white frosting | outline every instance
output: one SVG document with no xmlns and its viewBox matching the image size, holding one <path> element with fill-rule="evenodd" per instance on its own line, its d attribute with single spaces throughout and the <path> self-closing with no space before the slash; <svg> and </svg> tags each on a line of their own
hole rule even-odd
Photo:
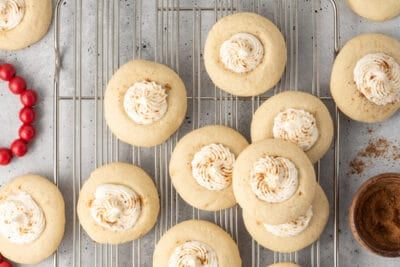
<svg viewBox="0 0 400 267">
<path fill-rule="evenodd" d="M 164 116 L 168 109 L 167 96 L 168 96 L 165 88 L 159 84 L 155 82 L 147 81 L 141 81 L 133 84 L 127 91 L 124 98 L 124 107 L 125 111 L 130 118 L 135 122 L 139 124 L 146 125 L 151 124 L 160 120 Z"/>
<path fill-rule="evenodd" d="M 384 105 L 400 101 L 400 64 L 392 57 L 383 53 L 376 53 L 366 55 L 358 61 L 354 69 L 354 80 L 356 83 L 357 89 L 370 101 L 378 105 Z"/>
<path fill-rule="evenodd" d="M 33 242 L 41 235 L 45 228 L 46 222 L 43 211 L 27 192 L 20 191 L 16 193 L 9 195 L 5 200 L 0 203 L 0 234 L 11 242 L 17 244 L 28 244 Z"/>
<path fill-rule="evenodd" d="M 202 147 L 195 155 L 191 163 L 192 167 L 192 174 L 197 183 L 209 190 L 218 191 L 222 190 L 230 186 L 232 178 L 233 165 L 235 161 L 235 155 L 231 153 L 229 149 L 221 144 L 211 144 Z"/>
<path fill-rule="evenodd" d="M 318 140 L 319 134 L 315 117 L 310 112 L 300 109 L 295 109 L 289 108 L 284 111 L 279 113 L 274 120 L 273 133 L 274 138 L 278 138 L 286 140 L 291 142 L 297 145 L 305 151 L 309 150 L 316 142 Z"/>
<path fill-rule="evenodd" d="M 220 50 L 220 61 L 224 64 L 226 68 L 236 73 L 245 73 L 251 71 L 257 67 L 262 61 L 264 53 L 264 48 L 262 44 L 257 37 L 251 34 L 245 33 L 238 33 L 233 35 L 221 45 Z"/>
<path fill-rule="evenodd" d="M 279 237 L 292 237 L 297 235 L 304 231 L 308 226 L 313 215 L 312 206 L 310 206 L 305 215 L 300 216 L 296 219 L 288 223 L 276 225 L 264 224 L 265 229 L 272 234 Z"/>
<path fill-rule="evenodd" d="M 23 0 L 0 0 L 0 31 L 7 31 L 12 29 L 18 26 L 21 22 L 24 16 L 25 12 L 25 1 Z"/>
<path fill-rule="evenodd" d="M 269 203 L 278 203 L 283 202 L 291 197 L 296 191 L 298 187 L 298 172 L 296 167 L 293 162 L 286 158 L 271 156 L 264 156 L 255 162 L 251 170 L 250 177 L 251 188 L 258 198 Z"/>
<path fill-rule="evenodd" d="M 104 184 L 96 187 L 95 198 L 91 204 L 90 211 L 92 216 L 96 223 L 112 231 L 123 231 L 131 228 L 135 225 L 141 214 L 141 201 L 136 192 L 125 186 L 110 184 Z"/>
<path fill-rule="evenodd" d="M 216 252 L 208 245 L 202 242 L 198 241 L 188 241 L 176 247 L 174 251 L 169 260 L 168 267 L 217 267 L 219 266 L 218 262 L 218 258 Z"/>
</svg>

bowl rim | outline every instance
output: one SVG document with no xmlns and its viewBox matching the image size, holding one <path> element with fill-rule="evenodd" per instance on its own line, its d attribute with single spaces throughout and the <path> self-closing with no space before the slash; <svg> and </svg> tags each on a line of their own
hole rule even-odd
<svg viewBox="0 0 400 267">
<path fill-rule="evenodd" d="M 380 249 L 365 241 L 359 233 L 357 226 L 355 216 L 356 218 L 356 211 L 359 203 L 358 202 L 364 194 L 368 192 L 371 188 L 375 186 L 379 183 L 385 181 L 389 179 L 398 179 L 400 185 L 400 173 L 389 172 L 387 173 L 382 173 L 374 176 L 368 179 L 364 182 L 361 185 L 357 190 L 354 195 L 349 209 L 349 223 L 351 232 L 355 240 L 364 248 L 368 251 L 379 256 L 395 258 L 396 257 L 400 257 L 400 249 L 396 250 L 389 251 L 389 250 Z"/>
</svg>

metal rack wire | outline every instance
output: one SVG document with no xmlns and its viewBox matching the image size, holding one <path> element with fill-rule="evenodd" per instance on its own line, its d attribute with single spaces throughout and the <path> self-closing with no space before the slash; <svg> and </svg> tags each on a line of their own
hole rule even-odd
<svg viewBox="0 0 400 267">
<path fill-rule="evenodd" d="M 165 231 L 182 220 L 192 218 L 213 220 L 232 235 L 242 249 L 252 247 L 246 262 L 253 267 L 286 260 L 298 261 L 300 257 L 306 257 L 308 266 L 320 266 L 320 246 L 318 241 L 309 249 L 296 253 L 270 253 L 260 247 L 256 242 L 241 234 L 242 225 L 240 209 L 236 207 L 218 212 L 208 213 L 189 207 L 180 199 L 169 180 L 168 171 L 169 158 L 176 143 L 184 133 L 208 123 L 223 124 L 240 130 L 242 122 L 239 117 L 246 111 L 251 115 L 262 101 L 270 97 L 271 93 L 251 98 L 241 98 L 230 95 L 220 90 L 203 78 L 202 47 L 204 40 L 205 18 L 213 23 L 223 16 L 244 10 L 260 12 L 268 1 L 268 7 L 273 6 L 271 18 L 285 35 L 288 49 L 288 64 L 282 80 L 273 90 L 274 94 L 289 88 L 298 91 L 299 49 L 298 1 L 284 0 L 269 1 L 255 0 L 249 1 L 229 0 L 201 1 L 167 0 L 155 0 L 151 1 L 137 0 L 130 1 L 132 21 L 124 24 L 127 28 L 122 28 L 123 17 L 120 12 L 122 3 L 118 0 L 99 0 L 95 1 L 81 0 L 58 0 L 55 15 L 55 69 L 53 105 L 54 111 L 54 121 L 53 143 L 54 151 L 54 179 L 56 184 L 65 179 L 71 183 L 71 200 L 73 215 L 70 219 L 72 240 L 70 244 L 72 251 L 72 266 L 151 266 L 152 249 Z M 123 58 L 148 58 L 168 65 L 182 75 L 190 76 L 188 86 L 188 116 L 183 127 L 164 144 L 150 149 L 131 147 L 119 142 L 108 129 L 103 118 L 103 96 L 108 81 L 124 60 Z M 103 164 L 120 160 L 129 161 L 145 168 L 153 176 L 161 197 L 161 211 L 158 223 L 150 234 L 143 239 L 121 246 L 96 244 L 90 241 L 79 225 L 75 209 L 81 186 L 88 172 Z M 334 266 L 338 267 L 338 217 L 339 211 L 338 192 L 339 138 L 336 138 L 335 148 L 334 201 Z M 152 45 L 153 50 L 144 55 L 143 27 L 144 15 L 143 10 L 150 2 L 154 5 L 154 29 L 155 39 Z M 192 33 L 188 41 L 191 52 L 191 71 L 181 69 L 180 44 L 182 40 L 183 18 L 190 20 Z M 318 39 L 313 38 L 313 72 L 310 91 L 325 101 L 332 101 L 330 97 L 321 95 L 319 82 L 318 61 L 319 54 Z M 70 70 L 63 61 L 66 56 L 61 33 L 63 31 L 70 31 L 73 38 L 71 57 L 72 68 Z M 66 173 L 60 174 L 61 165 L 65 166 L 59 139 L 68 139 L 72 145 L 69 151 L 71 164 Z M 327 0 L 332 4 L 334 16 L 334 49 L 338 52 L 338 16 L 335 0 Z M 68 70 L 72 72 L 72 91 L 63 90 Z M 63 12 L 73 16 L 68 29 L 61 23 Z M 121 44 L 121 31 L 132 39 L 126 50 Z M 312 25 L 314 35 L 318 30 L 318 14 L 312 13 Z M 309 7 L 316 11 L 321 4 L 319 0 L 312 0 Z M 87 6 L 95 9 L 95 16 L 91 19 L 87 17 Z M 336 107 L 337 137 L 340 136 L 339 122 L 340 118 Z M 71 116 L 60 112 L 61 106 L 66 107 L 71 111 Z M 86 35 L 87 31 L 86 25 L 91 23 L 92 39 Z M 59 253 L 54 255 L 54 266 L 59 266 Z M 92 63 L 93 75 L 88 75 L 87 65 Z M 205 109 L 210 109 L 207 122 L 204 121 Z M 319 162 L 316 167 L 319 180 L 321 167 Z M 89 41 L 94 43 L 93 47 L 86 48 Z M 130 55 L 121 56 L 130 49 Z M 85 151 L 89 139 L 89 151 Z M 92 153 L 94 157 L 88 157 L 86 153 Z M 88 89 L 86 83 L 91 85 L 93 89 Z M 69 129 L 68 134 L 62 129 Z"/>
</svg>

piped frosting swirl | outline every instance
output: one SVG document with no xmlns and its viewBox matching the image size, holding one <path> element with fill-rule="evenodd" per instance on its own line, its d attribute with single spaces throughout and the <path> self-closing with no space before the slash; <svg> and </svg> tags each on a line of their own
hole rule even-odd
<svg viewBox="0 0 400 267">
<path fill-rule="evenodd" d="M 280 203 L 285 201 L 291 197 L 296 191 L 298 187 L 298 171 L 294 163 L 287 158 L 274 156 L 264 156 L 254 163 L 250 173 L 250 184 L 253 192 L 259 199 L 271 203 Z"/>
<path fill-rule="evenodd" d="M 208 245 L 202 242 L 198 241 L 188 241 L 176 247 L 174 251 L 169 260 L 168 267 L 217 267 L 219 266 L 218 262 L 218 258 L 216 252 Z"/>
<path fill-rule="evenodd" d="M 273 133 L 274 138 L 277 138 L 292 142 L 297 145 L 305 151 L 308 151 L 315 144 L 319 137 L 319 133 L 314 115 L 307 111 L 300 109 L 296 109 L 290 108 L 281 112 L 276 116 L 274 120 Z"/>
<path fill-rule="evenodd" d="M 23 0 L 0 0 L 0 32 L 3 31 L 8 31 L 18 26 L 21 22 L 22 21 L 25 14 L 25 1 Z"/>
<path fill-rule="evenodd" d="M 20 191 L 19 192 L 9 195 L 5 200 L 0 203 L 0 234 L 11 242 L 17 244 L 28 244 L 33 242 L 40 237 L 46 226 L 46 220 L 43 211 L 27 192 Z"/>
<path fill-rule="evenodd" d="M 210 144 L 205 146 L 204 146 L 195 154 L 193 159 L 191 163 L 192 167 L 192 174 L 197 183 L 209 190 L 215 191 L 219 191 L 224 189 L 230 186 L 232 179 L 233 165 L 235 161 L 235 156 L 228 148 L 221 144 Z"/>
<path fill-rule="evenodd" d="M 158 121 L 165 115 L 168 109 L 167 97 L 168 97 L 166 89 L 161 85 L 153 81 L 141 81 L 133 84 L 126 92 L 124 98 L 124 108 L 127 115 L 135 122 L 142 125 L 148 125 Z"/>
<path fill-rule="evenodd" d="M 400 64 L 392 57 L 383 53 L 374 53 L 372 54 L 368 54 L 363 57 L 357 62 L 353 72 L 354 78 L 357 88 L 368 100 L 377 105 L 384 105 L 400 102 Z"/>
<path fill-rule="evenodd" d="M 107 229 L 114 231 L 123 231 L 132 228 L 138 220 L 140 216 L 142 207 L 141 204 L 141 200 L 137 193 L 125 186 L 112 184 L 104 184 L 97 187 L 94 200 L 90 204 L 90 210 L 92 218 L 96 221 L 96 223 Z"/>
<path fill-rule="evenodd" d="M 236 73 L 244 73 L 249 72 L 253 70 L 262 62 L 264 53 L 264 49 L 263 45 L 256 36 L 248 33 L 238 33 L 233 35 L 221 45 L 220 50 L 220 59 L 226 68 Z"/>
</svg>

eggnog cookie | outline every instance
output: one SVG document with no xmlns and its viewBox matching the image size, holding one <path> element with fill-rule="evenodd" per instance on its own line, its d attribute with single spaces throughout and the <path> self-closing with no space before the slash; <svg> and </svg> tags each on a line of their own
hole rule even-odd
<svg viewBox="0 0 400 267">
<path fill-rule="evenodd" d="M 151 178 L 140 168 L 130 164 L 124 163 L 112 163 L 103 166 L 95 170 L 83 186 L 80 193 L 78 204 L 78 214 L 81 225 L 90 237 L 95 241 L 99 243 L 119 244 L 134 240 L 146 234 L 155 225 L 159 210 L 159 200 L 157 190 Z"/>
<path fill-rule="evenodd" d="M 329 204 L 325 194 L 320 186 L 318 184 L 314 200 L 307 210 L 307 212 L 295 219 L 283 224 L 275 225 L 268 224 L 251 216 L 248 212 L 244 211 L 243 216 L 244 222 L 247 229 L 251 236 L 262 246 L 271 250 L 282 252 L 292 252 L 300 250 L 310 245 L 317 240 L 322 233 L 327 223 L 329 216 Z M 285 210 L 280 211 L 285 213 Z"/>
<path fill-rule="evenodd" d="M 334 63 L 331 78 L 331 94 L 341 111 L 351 118 L 358 121 L 370 123 L 383 121 L 389 118 L 397 111 L 400 106 L 400 41 L 382 34 L 363 34 L 349 41 L 341 50 Z"/>
<path fill-rule="evenodd" d="M 385 0 L 383 3 L 382 0 L 346 0 L 347 4 L 352 11 L 358 15 L 366 18 L 370 20 L 379 21 L 385 21 L 393 18 L 400 15 L 400 0 Z"/>
<path fill-rule="evenodd" d="M 237 203 L 233 193 L 232 184 L 232 175 L 234 162 L 242 150 L 249 145 L 247 141 L 239 132 L 224 126 L 211 125 L 195 130 L 183 137 L 176 146 L 172 155 L 169 168 L 171 179 L 177 191 L 183 199 L 191 205 L 200 209 L 213 211 L 228 208 L 233 206 Z"/>
<path fill-rule="evenodd" d="M 279 82 L 285 68 L 287 56 L 286 45 L 283 37 L 280 31 L 272 22 L 265 18 L 254 13 L 236 13 L 222 18 L 213 26 L 208 35 L 205 45 L 204 54 L 205 66 L 208 73 L 215 84 L 223 90 L 235 95 L 242 96 L 253 96 L 258 95 L 270 89 Z"/>
<path fill-rule="evenodd" d="M 302 267 L 299 265 L 294 263 L 284 262 L 280 262 L 282 263 L 277 263 L 267 266 L 270 267 Z"/>
<path fill-rule="evenodd" d="M 187 106 L 186 91 L 184 84 L 178 75 L 171 69 L 164 65 L 154 62 L 139 60 L 135 60 L 129 62 L 121 67 L 113 76 L 108 85 L 105 95 L 105 119 L 112 132 L 121 140 L 132 145 L 144 147 L 151 147 L 162 143 L 168 139 L 180 126 L 184 118 Z"/>
<path fill-rule="evenodd" d="M 47 179 L 36 175 L 28 174 L 14 179 L 0 189 L 0 251 L 3 256 L 15 262 L 23 264 L 37 264 L 53 254 L 56 250 L 61 242 L 64 233 L 65 225 L 65 207 L 63 198 L 57 187 Z"/>
<path fill-rule="evenodd" d="M 333 122 L 329 112 L 323 102 L 316 97 L 308 93 L 293 91 L 286 91 L 270 98 L 266 101 L 258 108 L 253 117 L 251 127 L 251 132 L 252 142 L 256 142 L 268 138 L 277 138 L 286 140 L 298 145 L 307 155 L 313 163 L 319 160 L 326 152 L 329 148 L 332 142 L 334 130 L 333 129 Z"/>
<path fill-rule="evenodd" d="M 233 188 L 236 199 L 240 206 L 253 217 L 264 222 L 274 224 L 278 224 L 287 222 L 305 214 L 314 198 L 317 183 L 313 166 L 306 154 L 296 145 L 287 141 L 276 139 L 267 139 L 262 141 L 254 143 L 244 149 L 235 162 L 233 176 Z"/>
<path fill-rule="evenodd" d="M 207 267 L 211 266 L 228 267 L 238 267 L 242 266 L 239 251 L 237 245 L 230 235 L 217 225 L 206 221 L 198 220 L 189 220 L 178 224 L 173 227 L 164 234 L 156 246 L 153 257 L 153 267 L 170 266 L 186 266 Z"/>
<path fill-rule="evenodd" d="M 24 48 L 35 43 L 41 39 L 47 32 L 51 23 L 52 15 L 52 0 L 0 0 L 0 50 L 16 50 Z"/>
</svg>

